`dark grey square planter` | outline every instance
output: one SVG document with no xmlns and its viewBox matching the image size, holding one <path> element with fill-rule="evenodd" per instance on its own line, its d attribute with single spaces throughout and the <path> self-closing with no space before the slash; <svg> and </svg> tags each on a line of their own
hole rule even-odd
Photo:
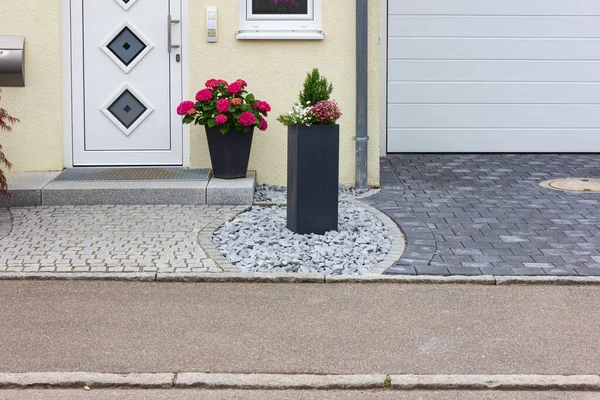
<svg viewBox="0 0 600 400">
<path fill-rule="evenodd" d="M 339 138 L 339 125 L 288 126 L 288 182 L 287 226 L 291 231 L 301 234 L 321 234 L 338 229 Z"/>
</svg>

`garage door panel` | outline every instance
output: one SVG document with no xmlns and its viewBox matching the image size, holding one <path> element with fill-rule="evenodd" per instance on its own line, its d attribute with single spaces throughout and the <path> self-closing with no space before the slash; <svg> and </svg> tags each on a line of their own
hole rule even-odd
<svg viewBox="0 0 600 400">
<path fill-rule="evenodd" d="M 391 152 L 423 152 L 424 147 L 429 152 L 446 152 L 450 153 L 471 152 L 508 152 L 512 153 L 523 152 L 576 152 L 580 153 L 591 152 L 600 147 L 600 130 L 561 130 L 557 129 L 513 130 L 504 130 L 500 129 L 490 130 L 468 129 L 451 130 L 445 129 L 436 130 L 426 129 L 392 129 L 388 143 L 388 147 Z"/>
<path fill-rule="evenodd" d="M 453 15 L 600 15 L 600 3 L 596 0 L 388 0 L 388 11 L 390 15 L 396 14 Z"/>
<path fill-rule="evenodd" d="M 600 104 L 600 83 L 451 83 L 447 82 L 399 83 L 390 82 L 388 88 L 388 103 L 455 103 L 520 104 L 526 103 L 549 104 L 557 104 L 590 103 Z"/>
<path fill-rule="evenodd" d="M 398 15 L 389 17 L 388 34 L 392 37 L 519 37 L 542 38 L 600 38 L 600 17 L 556 16 L 552 17 L 544 16 L 528 17 L 488 16 L 416 16 Z"/>
<path fill-rule="evenodd" d="M 600 152 L 600 0 L 388 0 L 388 109 L 388 152 Z"/>
<path fill-rule="evenodd" d="M 482 59 L 501 60 L 505 59 L 528 60 L 548 59 L 553 60 L 600 60 L 600 39 L 513 39 L 477 38 L 389 38 L 388 49 L 389 58 L 393 60 L 398 59 Z"/>
<path fill-rule="evenodd" d="M 388 129 L 401 128 L 516 128 L 600 128 L 600 105 L 455 105 L 400 105 L 390 104 L 388 110 Z"/>
<path fill-rule="evenodd" d="M 486 81 L 509 82 L 521 81 L 554 82 L 600 82 L 600 61 L 557 61 L 481 60 L 390 60 L 388 67 L 388 77 L 390 81 Z"/>
</svg>

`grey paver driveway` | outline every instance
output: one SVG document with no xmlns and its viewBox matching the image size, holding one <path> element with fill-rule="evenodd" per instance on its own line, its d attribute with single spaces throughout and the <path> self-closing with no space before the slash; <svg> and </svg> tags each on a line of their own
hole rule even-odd
<svg viewBox="0 0 600 400">
<path fill-rule="evenodd" d="M 407 248 L 397 266 L 388 269 L 387 274 L 468 275 L 490 274 L 497 275 L 600 275 L 600 193 L 577 193 L 557 191 L 540 187 L 540 181 L 566 177 L 600 177 L 600 155 L 548 155 L 398 154 L 382 159 L 382 192 L 366 201 L 387 214 L 399 224 L 407 235 Z"/>
</svg>

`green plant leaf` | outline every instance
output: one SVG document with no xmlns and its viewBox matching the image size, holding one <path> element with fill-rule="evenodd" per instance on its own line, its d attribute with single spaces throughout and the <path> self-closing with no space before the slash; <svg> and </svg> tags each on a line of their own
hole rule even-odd
<svg viewBox="0 0 600 400">
<path fill-rule="evenodd" d="M 207 122 L 207 126 L 211 127 L 212 129 L 212 127 L 216 126 L 216 124 L 215 120 L 211 118 Z"/>
<path fill-rule="evenodd" d="M 219 130 L 222 134 L 226 134 L 228 131 L 229 130 L 229 126 L 225 125 L 224 125 L 220 127 Z"/>
</svg>

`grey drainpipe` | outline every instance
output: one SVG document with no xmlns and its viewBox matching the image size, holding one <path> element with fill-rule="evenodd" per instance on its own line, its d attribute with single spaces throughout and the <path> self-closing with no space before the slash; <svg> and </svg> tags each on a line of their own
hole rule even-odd
<svg viewBox="0 0 600 400">
<path fill-rule="evenodd" d="M 356 0 L 356 88 L 357 86 L 356 111 L 356 188 L 367 188 L 368 184 L 368 76 L 368 0 Z"/>
</svg>

